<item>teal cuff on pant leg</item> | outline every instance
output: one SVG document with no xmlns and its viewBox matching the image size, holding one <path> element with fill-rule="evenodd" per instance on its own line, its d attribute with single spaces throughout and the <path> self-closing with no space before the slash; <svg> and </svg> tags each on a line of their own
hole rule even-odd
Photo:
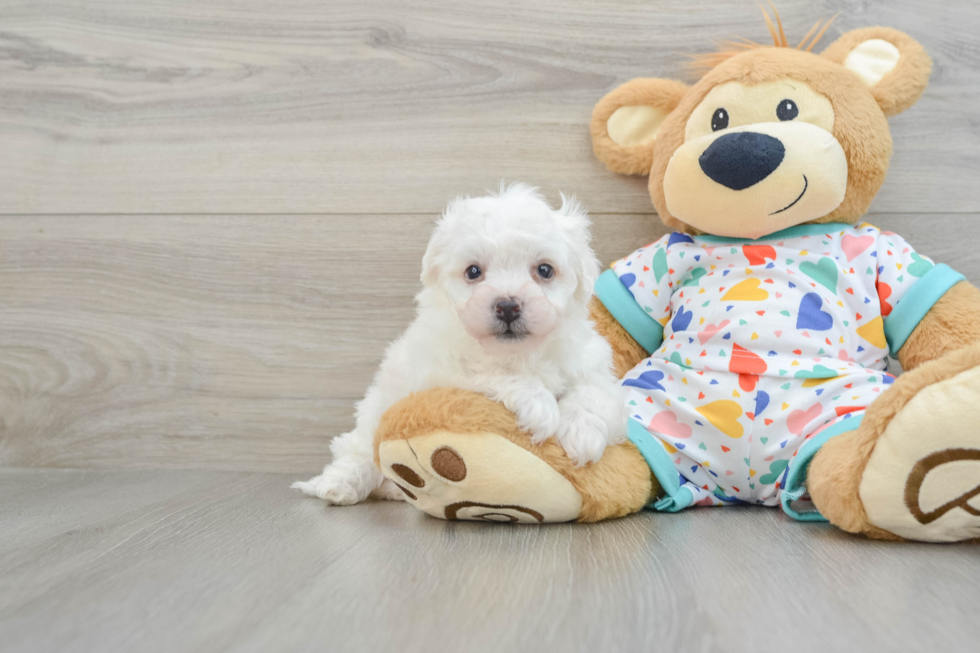
<svg viewBox="0 0 980 653">
<path fill-rule="evenodd" d="M 693 502 L 693 494 L 689 489 L 682 487 L 681 478 L 672 461 L 661 443 L 648 432 L 637 419 L 630 418 L 628 426 L 628 438 L 638 449 L 643 456 L 666 495 L 647 506 L 650 509 L 667 512 L 677 512 L 690 506 Z"/>
<path fill-rule="evenodd" d="M 817 510 L 799 512 L 792 507 L 792 502 L 797 501 L 806 493 L 806 477 L 811 460 L 828 440 L 840 434 L 856 430 L 860 426 L 864 413 L 845 418 L 825 429 L 809 440 L 805 442 L 791 462 L 781 494 L 781 507 L 786 514 L 798 521 L 811 521 L 828 522 Z"/>
</svg>

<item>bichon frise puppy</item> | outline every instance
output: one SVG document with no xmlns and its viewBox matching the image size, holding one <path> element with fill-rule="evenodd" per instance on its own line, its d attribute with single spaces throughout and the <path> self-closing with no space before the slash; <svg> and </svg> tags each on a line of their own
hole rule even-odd
<svg viewBox="0 0 980 653">
<path fill-rule="evenodd" d="M 554 436 L 576 465 L 598 461 L 607 444 L 624 440 L 627 416 L 624 399 L 612 369 L 612 350 L 588 319 L 588 306 L 600 266 L 590 246 L 589 218 L 576 201 L 563 197 L 561 209 L 552 209 L 534 188 L 515 183 L 494 196 L 455 199 L 446 209 L 431 238 L 422 265 L 423 288 L 416 298 L 418 316 L 402 336 L 391 344 L 368 392 L 357 408 L 355 429 L 331 441 L 333 460 L 318 477 L 292 486 L 338 506 L 360 502 L 373 492 L 387 499 L 405 498 L 375 465 L 373 458 L 374 432 L 384 411 L 411 393 L 435 387 L 455 387 L 476 391 L 505 405 L 536 444 Z"/>
</svg>

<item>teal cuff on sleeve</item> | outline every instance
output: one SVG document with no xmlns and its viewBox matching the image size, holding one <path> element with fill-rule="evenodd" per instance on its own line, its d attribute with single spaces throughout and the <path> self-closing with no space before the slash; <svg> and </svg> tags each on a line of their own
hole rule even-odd
<svg viewBox="0 0 980 653">
<path fill-rule="evenodd" d="M 798 500 L 806 493 L 806 480 L 809 466 L 813 458 L 823 445 L 832 438 L 843 433 L 856 430 L 860 425 L 865 414 L 861 413 L 834 423 L 804 443 L 792 460 L 780 494 L 781 507 L 786 514 L 797 521 L 814 521 L 825 522 L 829 521 L 816 510 L 798 511 L 792 503 Z"/>
<path fill-rule="evenodd" d="M 677 512 L 693 504 L 693 493 L 687 488 L 682 486 L 680 482 L 680 476 L 662 444 L 649 433 L 638 420 L 632 417 L 628 420 L 628 437 L 641 453 L 666 495 L 653 502 L 646 507 L 663 512 Z"/>
<path fill-rule="evenodd" d="M 599 300 L 631 337 L 645 349 L 647 353 L 651 353 L 660 347 L 663 341 L 663 326 L 641 308 L 630 291 L 625 287 L 612 269 L 607 269 L 598 279 L 595 285 L 595 293 Z"/>
<path fill-rule="evenodd" d="M 932 307 L 951 287 L 965 279 L 963 275 L 956 272 L 944 264 L 937 264 L 912 286 L 896 305 L 894 309 L 884 320 L 884 331 L 892 356 L 900 350 L 914 330 Z"/>
</svg>

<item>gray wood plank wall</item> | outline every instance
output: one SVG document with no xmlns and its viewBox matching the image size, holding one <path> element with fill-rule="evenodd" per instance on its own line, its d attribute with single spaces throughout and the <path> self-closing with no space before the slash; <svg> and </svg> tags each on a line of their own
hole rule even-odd
<svg viewBox="0 0 980 653">
<path fill-rule="evenodd" d="M 316 470 L 326 457 L 328 438 L 352 425 L 352 405 L 367 385 L 385 344 L 408 324 L 424 244 L 434 215 L 452 196 L 496 187 L 503 178 L 541 185 L 552 199 L 561 190 L 577 194 L 594 214 L 596 248 L 609 262 L 664 232 L 649 203 L 644 181 L 610 174 L 592 157 L 587 128 L 591 106 L 608 89 L 634 76 L 685 77 L 683 54 L 709 50 L 714 40 L 737 36 L 763 40 L 768 36 L 756 4 L 743 0 L 616 2 L 311 0 L 212 2 L 173 0 L 163 4 L 102 0 L 0 0 L 0 465 L 58 467 L 159 467 L 281 471 Z M 849 28 L 883 23 L 907 31 L 923 43 L 936 60 L 931 85 L 917 107 L 891 121 L 896 150 L 892 170 L 868 220 L 904 233 L 920 250 L 980 281 L 980 198 L 975 177 L 980 166 L 980 2 L 955 0 L 924 8 L 920 1 L 783 0 L 778 5 L 791 40 L 800 39 L 815 21 L 842 12 L 822 44 Z"/>
</svg>

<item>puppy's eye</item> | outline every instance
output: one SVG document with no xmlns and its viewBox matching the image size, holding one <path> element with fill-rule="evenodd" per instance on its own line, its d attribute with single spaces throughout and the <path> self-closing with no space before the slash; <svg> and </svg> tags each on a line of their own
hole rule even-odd
<svg viewBox="0 0 980 653">
<path fill-rule="evenodd" d="M 483 275 L 483 271 L 478 265 L 472 265 L 467 268 L 465 272 L 465 276 L 468 281 L 476 281 L 480 279 Z"/>
<path fill-rule="evenodd" d="M 795 119 L 798 115 L 799 111 L 797 105 L 791 99 L 784 99 L 779 104 L 776 111 L 777 117 L 780 121 L 789 121 Z"/>
<path fill-rule="evenodd" d="M 712 130 L 716 131 L 727 128 L 729 124 L 729 115 L 725 108 L 718 108 L 712 116 L 711 123 Z"/>
<path fill-rule="evenodd" d="M 539 265 L 536 270 L 539 277 L 543 279 L 551 279 L 554 275 L 554 268 L 549 264 L 544 263 Z"/>
</svg>

